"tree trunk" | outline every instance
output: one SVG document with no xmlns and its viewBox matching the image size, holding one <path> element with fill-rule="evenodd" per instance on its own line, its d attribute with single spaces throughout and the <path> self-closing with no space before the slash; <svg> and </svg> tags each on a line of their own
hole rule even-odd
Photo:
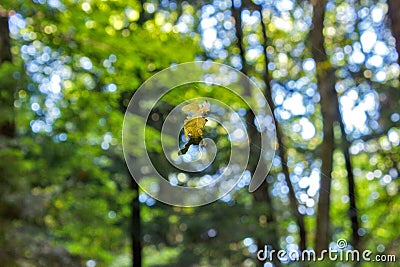
<svg viewBox="0 0 400 267">
<path fill-rule="evenodd" d="M 269 75 L 268 68 L 269 60 L 268 60 L 266 47 L 267 47 L 267 32 L 266 26 L 263 20 L 262 12 L 260 9 L 262 31 L 263 39 L 264 62 L 265 68 L 264 76 L 265 90 L 265 95 L 272 112 L 273 119 L 275 124 L 276 132 L 278 143 L 278 151 L 281 158 L 282 166 L 282 170 L 284 174 L 286 183 L 289 188 L 289 197 L 291 209 L 296 219 L 296 221 L 299 227 L 299 238 L 300 236 L 299 249 L 302 251 L 306 249 L 306 231 L 305 226 L 304 219 L 303 215 L 299 212 L 298 208 L 297 199 L 295 195 L 294 189 L 292 184 L 290 178 L 289 170 L 287 165 L 288 157 L 283 139 L 283 134 L 275 116 L 274 109 L 275 111 L 275 105 L 272 99 L 272 92 L 270 84 L 271 80 Z"/>
<path fill-rule="evenodd" d="M 400 1 L 398 0 L 387 0 L 388 6 L 389 6 L 388 13 L 391 23 L 392 33 L 396 40 L 396 49 L 398 56 L 397 62 L 400 64 L 400 18 L 399 14 L 400 10 Z"/>
<path fill-rule="evenodd" d="M 14 107 L 13 109 L 14 101 L 13 97 L 14 93 L 14 88 L 0 88 L 2 90 L 8 90 L 2 93 L 0 97 L 0 102 L 3 107 L 5 113 L 8 113 L 2 118 L 0 118 L 0 135 L 5 137 L 12 138 L 16 136 L 15 124 L 14 119 Z M 10 38 L 8 17 L 6 11 L 0 9 L 0 64 L 12 61 L 11 46 L 11 40 Z"/>
<path fill-rule="evenodd" d="M 330 215 L 329 217 L 330 207 L 331 177 L 333 162 L 334 140 L 333 122 L 335 121 L 337 99 L 334 87 L 335 83 L 335 71 L 330 64 L 326 55 L 324 45 L 323 26 L 326 0 L 312 2 L 314 10 L 313 17 L 313 27 L 310 32 L 311 46 L 312 53 L 316 64 L 318 87 L 321 99 L 320 103 L 323 121 L 323 141 L 321 145 L 321 161 L 322 159 L 320 186 L 318 204 L 315 243 L 317 254 L 323 250 L 328 248 L 330 236 L 329 230 L 330 224 Z M 336 100 L 332 104 L 332 98 Z"/>
<path fill-rule="evenodd" d="M 135 194 L 131 202 L 131 210 L 130 233 L 131 245 L 132 267 L 142 267 L 142 229 L 140 208 L 139 193 L 139 187 L 127 168 L 126 170 L 128 175 L 127 176 L 130 190 Z M 122 92 L 120 99 L 119 107 L 121 112 L 125 113 L 127 108 L 127 104 L 124 100 L 131 96 L 126 92 Z M 137 162 L 134 156 L 131 156 L 130 161 L 133 162 Z M 138 168 L 141 166 L 135 166 Z M 141 77 L 143 81 L 143 77 Z"/>
<path fill-rule="evenodd" d="M 139 187 L 132 177 L 130 177 L 131 189 L 136 193 L 134 199 L 132 200 L 131 221 L 131 231 L 132 253 L 132 267 L 142 267 L 142 254 L 141 231 L 141 221 L 139 195 Z"/>
<path fill-rule="evenodd" d="M 269 244 L 265 244 L 265 240 L 257 240 L 257 245 L 259 250 L 264 249 L 264 245 L 271 245 L 276 251 L 278 248 L 278 236 L 275 230 L 276 224 L 273 212 L 272 202 L 269 193 L 269 185 L 265 180 L 262 185 L 253 194 L 253 198 L 256 203 L 264 202 L 266 206 L 266 217 L 268 222 L 272 227 L 268 233 L 271 236 L 268 236 Z M 254 122 L 255 116 L 253 112 L 249 111 L 246 114 L 246 121 L 249 138 L 249 143 L 252 144 L 250 148 L 250 154 L 255 156 L 256 160 L 250 160 L 248 168 L 251 172 L 254 172 L 258 160 L 258 156 L 261 156 L 262 151 L 260 150 L 261 144 L 260 145 L 261 139 Z M 235 7 L 232 0 L 232 15 L 235 21 L 235 31 L 239 53 L 241 59 L 242 65 L 241 71 L 246 75 L 248 75 L 248 66 L 245 57 L 245 50 L 243 44 L 243 35 L 241 15 L 242 7 Z M 247 82 L 244 86 L 244 96 L 251 97 L 250 85 Z M 280 264 L 274 256 L 273 262 L 278 266 Z M 259 262 L 259 266 L 263 266 L 263 262 Z"/>
<path fill-rule="evenodd" d="M 323 128 L 324 138 L 321 150 L 323 154 L 322 161 L 320 191 L 320 197 L 318 205 L 316 243 L 316 250 L 320 251 L 328 247 L 329 239 L 329 231 L 330 219 L 329 220 L 330 200 L 331 175 L 332 169 L 334 144 L 333 127 L 333 122 L 338 121 L 341 130 L 342 140 L 342 144 L 341 148 L 345 157 L 345 163 L 348 176 L 348 188 L 350 201 L 350 205 L 348 214 L 351 222 L 352 234 L 352 240 L 351 242 L 355 249 L 359 248 L 360 238 L 358 231 L 359 227 L 358 214 L 356 205 L 355 184 L 352 165 L 349 151 L 350 147 L 350 143 L 347 139 L 344 127 L 343 119 L 340 112 L 338 97 L 335 88 L 335 71 L 328 62 L 324 47 L 323 26 L 325 6 L 326 1 L 314 1 L 313 28 L 310 33 L 313 56 L 317 64 L 317 72 L 318 86 L 321 98 L 321 108 L 324 124 Z"/>
<path fill-rule="evenodd" d="M 8 17 L 6 11 L 0 9 L 0 64 L 7 61 L 10 62 L 12 61 L 11 46 L 11 41 L 9 33 L 9 26 Z"/>
<path fill-rule="evenodd" d="M 331 177 L 333 162 L 334 140 L 333 124 L 334 118 L 331 107 L 333 106 L 332 100 L 334 96 L 332 93 L 332 89 L 335 83 L 334 70 L 330 69 L 324 73 L 317 74 L 318 86 L 321 97 L 321 108 L 323 120 L 323 136 L 324 134 L 323 142 L 321 146 L 321 156 L 322 164 L 321 168 L 319 196 L 317 218 L 316 243 L 316 251 L 320 252 L 322 250 L 328 248 L 330 232 L 329 234 L 330 220 L 329 214 L 330 210 Z M 321 72 L 324 70 L 318 70 L 317 66 L 317 72 Z"/>
<path fill-rule="evenodd" d="M 356 188 L 351 160 L 350 151 L 350 147 L 351 145 L 346 136 L 344 121 L 339 108 L 339 103 L 338 96 L 335 90 L 333 89 L 334 93 L 336 94 L 335 101 L 336 112 L 341 131 L 341 148 L 344 155 L 348 181 L 348 191 L 350 202 L 348 213 L 351 222 L 352 236 L 351 244 L 353 245 L 353 249 L 360 250 L 360 235 L 358 234 L 358 230 L 360 227 L 360 223 L 358 217 L 358 211 L 356 201 L 357 198 L 356 193 Z"/>
</svg>

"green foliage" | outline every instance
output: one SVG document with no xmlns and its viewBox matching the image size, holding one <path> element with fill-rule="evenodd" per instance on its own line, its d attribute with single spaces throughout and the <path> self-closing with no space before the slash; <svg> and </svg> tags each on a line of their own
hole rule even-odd
<svg viewBox="0 0 400 267">
<path fill-rule="evenodd" d="M 167 7 L 156 1 L 146 3 L 144 8 L 137 0 L 121 1 L 2 1 L 0 9 L 12 10 L 24 26 L 11 30 L 13 63 L 0 63 L 0 126 L 10 122 L 15 123 L 17 135 L 11 139 L 0 135 L 0 261 L 2 266 L 84 266 L 92 259 L 100 266 L 131 266 L 131 203 L 137 198 L 141 201 L 142 242 L 145 266 L 254 266 L 257 262 L 254 250 L 274 241 L 283 249 L 298 243 L 298 227 L 290 210 L 286 183 L 283 178 L 281 160 L 277 157 L 267 178 L 272 203 L 258 202 L 241 185 L 218 202 L 199 208 L 175 208 L 159 203 L 143 192 L 131 190 L 132 181 L 123 159 L 121 141 L 123 114 L 134 91 L 148 78 L 157 72 L 172 65 L 201 58 L 214 59 L 241 69 L 228 4 L 212 4 L 216 20 L 206 21 L 211 5 L 187 1 L 175 8 L 173 2 Z M 328 4 L 325 20 L 325 45 L 329 60 L 323 64 L 336 69 L 336 90 L 341 101 L 341 114 L 351 114 L 345 137 L 351 142 L 351 160 L 356 181 L 358 206 L 361 224 L 362 247 L 388 254 L 398 254 L 399 237 L 397 227 L 400 223 L 399 175 L 400 166 L 398 114 L 399 96 L 399 68 L 393 59 L 393 38 L 384 22 L 371 22 L 363 8 L 385 10 L 387 4 L 365 1 L 351 5 L 347 0 Z M 312 10 L 309 3 L 298 1 L 290 10 L 278 10 L 278 1 L 271 6 L 265 6 L 263 12 L 268 38 L 265 42 L 276 117 L 284 133 L 289 168 L 299 207 L 305 217 L 309 241 L 314 239 L 317 193 L 313 188 L 326 174 L 320 174 L 321 156 L 320 145 L 323 141 L 320 97 L 316 87 L 316 70 L 307 45 Z M 161 154 L 160 137 L 161 124 L 170 110 L 184 101 L 197 97 L 216 98 L 236 110 L 248 108 L 242 99 L 219 86 L 192 83 L 181 86 L 163 96 L 156 109 L 161 119 L 148 123 L 145 136 L 131 136 L 127 139 L 134 144 L 144 138 L 151 157 L 160 173 L 176 175 L 180 172 L 169 165 Z M 348 214 L 349 201 L 345 161 L 341 145 L 341 132 L 335 125 L 336 149 L 334 155 L 331 215 L 331 242 L 341 237 L 350 240 L 351 230 Z M 262 87 L 265 72 L 262 36 L 258 12 L 244 9 L 244 41 L 249 76 Z M 361 22 L 384 30 L 379 40 L 389 51 L 386 55 L 377 49 L 366 52 L 360 48 Z M 230 143 L 226 131 L 221 127 L 206 126 L 205 131 L 219 147 L 217 162 L 222 162 L 230 157 Z M 218 40 L 211 48 L 203 44 L 204 25 L 215 23 L 218 28 Z M 373 99 L 363 124 L 356 127 L 354 108 L 367 106 L 368 99 Z M 366 58 L 362 63 L 354 63 L 353 53 L 357 50 Z M 144 151 L 137 149 L 131 152 L 138 158 L 144 156 Z M 357 21 L 346 18 L 354 12 L 360 16 Z M 177 27 L 183 20 L 188 28 L 186 32 Z M 213 164 L 208 172 L 216 172 L 221 166 Z M 380 56 L 383 64 L 374 63 L 373 56 Z M 142 125 L 138 118 L 132 116 L 133 124 Z M 274 222 L 267 221 L 268 213 L 273 213 Z M 323 262 L 317 266 L 331 266 L 332 262 Z M 274 232 L 280 240 L 270 240 Z"/>
</svg>

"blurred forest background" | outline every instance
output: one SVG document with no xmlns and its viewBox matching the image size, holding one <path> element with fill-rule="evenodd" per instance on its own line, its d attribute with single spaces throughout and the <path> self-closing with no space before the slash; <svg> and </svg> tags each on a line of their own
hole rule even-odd
<svg viewBox="0 0 400 267">
<path fill-rule="evenodd" d="M 298 249 L 313 248 L 317 251 L 335 246 L 337 238 L 347 239 L 350 248 L 369 249 L 378 254 L 399 254 L 400 196 L 399 110 L 400 94 L 400 0 L 253 0 L 202 0 L 198 1 L 184 0 L 0 0 L 0 266 L 260 266 L 255 253 L 267 244 L 277 249 Z M 121 135 L 124 112 L 133 93 L 148 77 L 171 65 L 194 60 L 210 60 L 230 65 L 251 77 L 264 91 L 274 114 L 279 144 L 271 171 L 262 186 L 252 195 L 243 183 L 221 200 L 203 207 L 191 208 L 172 207 L 158 202 L 140 190 L 128 173 L 122 154 Z M 264 266 L 286 264 L 275 261 Z M 253 170 L 250 163 L 248 174 Z"/>
</svg>

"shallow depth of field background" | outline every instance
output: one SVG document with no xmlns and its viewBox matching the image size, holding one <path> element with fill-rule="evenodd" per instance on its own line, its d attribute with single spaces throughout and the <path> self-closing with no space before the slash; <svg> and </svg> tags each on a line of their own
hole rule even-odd
<svg viewBox="0 0 400 267">
<path fill-rule="evenodd" d="M 336 246 L 336 239 L 347 239 L 349 249 L 370 249 L 374 254 L 396 255 L 399 260 L 400 200 L 399 196 L 400 84 L 400 2 L 396 0 L 333 0 L 328 1 L 258 0 L 170 1 L 140 0 L 0 0 L 0 266 L 262 266 L 255 254 L 266 245 L 288 250 L 312 248 L 318 251 Z M 210 60 L 226 64 L 242 71 L 258 84 L 268 98 L 275 118 L 279 142 L 272 168 L 263 185 L 253 194 L 248 192 L 248 183 L 254 166 L 250 164 L 243 183 L 219 201 L 202 207 L 190 208 L 172 207 L 159 202 L 140 190 L 128 172 L 122 155 L 121 134 L 124 112 L 134 91 L 147 79 L 159 71 L 172 65 L 195 60 Z M 169 108 L 177 104 L 175 98 L 165 99 L 166 110 L 159 109 L 149 122 L 148 147 L 154 159 L 162 156 L 158 129 Z M 231 98 L 231 106 L 236 107 L 252 133 L 257 133 L 257 127 L 250 127 L 254 122 L 237 99 Z M 229 152 L 229 139 L 216 130 L 212 133 L 222 154 Z M 172 179 L 184 180 L 189 178 L 169 168 L 159 158 L 160 168 Z M 275 261 L 264 266 L 303 266 L 299 263 Z M 354 266 L 325 261 L 310 266 Z M 210 89 L 207 96 L 216 98 L 229 97 Z M 378 266 L 371 262 L 361 266 Z"/>
</svg>

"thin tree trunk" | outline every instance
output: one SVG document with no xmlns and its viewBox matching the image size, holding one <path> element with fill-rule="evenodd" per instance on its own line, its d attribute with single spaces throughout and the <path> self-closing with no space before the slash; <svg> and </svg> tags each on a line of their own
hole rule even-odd
<svg viewBox="0 0 400 267">
<path fill-rule="evenodd" d="M 131 242 L 131 246 L 132 266 L 135 267 L 141 267 L 142 265 L 142 230 L 140 207 L 139 194 L 140 193 L 138 185 L 131 175 L 127 168 L 128 178 L 127 176 L 130 190 L 132 190 L 135 195 L 131 202 L 131 213 L 130 230 L 129 228 Z M 126 111 L 127 107 L 123 99 L 130 97 L 126 92 L 122 92 L 120 99 L 121 99 L 119 104 L 120 110 L 124 114 Z M 130 161 L 133 162 L 137 162 L 134 156 L 131 156 Z M 141 166 L 135 166 L 138 168 Z"/>
<path fill-rule="evenodd" d="M 0 88 L 2 90 L 8 90 L 0 99 L 2 107 L 7 114 L 2 118 L 0 118 L 0 136 L 12 138 L 16 136 L 16 132 L 14 118 L 14 107 L 13 109 L 14 99 L 13 97 L 14 93 L 14 88 Z M 7 62 L 12 62 L 11 43 L 9 28 L 8 16 L 6 11 L 0 8 L 0 64 Z"/>
<path fill-rule="evenodd" d="M 331 176 L 333 163 L 334 137 L 333 124 L 338 107 L 334 106 L 338 102 L 331 99 L 337 99 L 334 89 L 335 81 L 335 72 L 329 62 L 325 52 L 324 45 L 323 26 L 326 0 L 316 1 L 312 2 L 314 8 L 313 19 L 313 27 L 310 32 L 311 43 L 312 47 L 311 49 L 316 65 L 317 76 L 319 93 L 321 98 L 320 103 L 323 121 L 323 141 L 321 147 L 321 161 L 322 159 L 320 186 L 317 215 L 317 220 L 315 240 L 315 250 L 319 253 L 323 250 L 328 248 L 330 236 L 329 230 L 330 224 L 330 218 L 329 214 L 330 210 Z"/>
<path fill-rule="evenodd" d="M 348 175 L 348 188 L 350 201 L 350 205 L 348 213 L 351 223 L 352 233 L 352 238 L 351 242 L 355 249 L 359 248 L 360 238 L 358 234 L 359 225 L 358 214 L 356 203 L 355 184 L 353 170 L 349 151 L 350 147 L 350 143 L 347 139 L 344 127 L 343 119 L 340 112 L 338 98 L 335 88 L 335 71 L 328 62 L 324 47 L 323 26 L 325 5 L 325 1 L 313 2 L 314 9 L 313 24 L 313 28 L 310 33 L 312 44 L 312 52 L 317 65 L 317 73 L 318 85 L 321 96 L 321 107 L 324 124 L 324 140 L 322 145 L 323 161 L 321 172 L 320 200 L 318 204 L 317 224 L 316 245 L 317 251 L 327 248 L 329 240 L 329 229 L 330 221 L 329 217 L 330 205 L 330 192 L 334 145 L 333 126 L 333 121 L 338 121 L 341 130 L 342 140 L 341 148 L 345 157 L 345 164 Z"/>
<path fill-rule="evenodd" d="M 356 203 L 356 188 L 351 160 L 350 153 L 350 143 L 347 139 L 344 124 L 339 109 L 337 109 L 337 113 L 339 118 L 339 122 L 341 130 L 341 135 L 342 147 L 341 147 L 345 157 L 345 161 L 348 181 L 348 191 L 350 203 L 348 214 L 351 221 L 352 235 L 351 245 L 352 244 L 354 249 L 359 249 L 360 243 L 360 236 L 358 233 L 358 229 L 360 228 L 360 224 L 358 218 L 358 211 Z M 335 100 L 338 101 L 338 99 L 336 96 Z M 338 107 L 338 103 L 335 105 Z"/>
<path fill-rule="evenodd" d="M 6 12 L 0 8 L 0 64 L 7 62 L 11 62 L 12 58 L 11 57 L 9 30 L 8 19 Z M 14 121 L 8 118 L 11 117 L 1 118 L 0 116 L 0 140 L 6 137 L 11 138 L 15 137 L 15 128 Z M 20 210 L 16 209 L 14 205 L 7 204 L 3 204 L 0 210 L 0 215 L 2 218 L 6 218 L 10 220 L 16 219 L 20 217 Z M 0 101 L 1 109 L 9 113 L 8 109 L 12 109 L 13 99 L 9 97 L 8 92 L 4 95 L 0 95 Z M 0 250 L 0 261 L 4 264 L 12 264 L 13 255 L 10 255 L 8 248 L 3 248 L 5 249 Z M 0 237 L 2 240 L 5 239 L 5 234 L 8 223 L 4 220 L 0 220 L 0 226 L 2 230 L 0 230 Z M 11 90 L 11 88 L 3 88 L 3 84 L 0 84 L 0 90 Z M 0 149 L 3 149 L 2 143 Z"/>
<path fill-rule="evenodd" d="M 265 72 L 264 72 L 265 94 L 266 98 L 271 109 L 273 118 L 275 123 L 276 133 L 278 142 L 278 146 L 279 156 L 281 157 L 282 165 L 282 170 L 284 174 L 287 185 L 289 189 L 289 197 L 291 209 L 296 219 L 296 221 L 299 227 L 299 238 L 300 236 L 299 249 L 302 251 L 306 249 L 306 231 L 305 226 L 304 219 L 303 215 L 299 212 L 298 208 L 297 199 L 295 195 L 294 189 L 292 184 L 290 178 L 289 170 L 287 165 L 288 157 L 283 139 L 283 134 L 281 128 L 276 119 L 274 111 L 275 109 L 275 105 L 272 99 L 272 92 L 270 84 L 271 82 L 270 76 L 268 70 L 268 66 L 269 62 L 267 54 L 267 31 L 266 26 L 263 20 L 262 10 L 260 10 L 262 31 L 263 39 L 264 43 L 263 44 Z"/>
<path fill-rule="evenodd" d="M 396 50 L 398 55 L 398 59 L 397 60 L 400 65 L 400 18 L 399 14 L 400 10 L 400 1 L 398 0 L 387 0 L 388 5 L 389 7 L 388 11 L 388 15 L 391 21 L 391 23 L 392 33 L 396 40 Z"/>
<path fill-rule="evenodd" d="M 352 236 L 351 243 L 354 249 L 359 249 L 360 245 L 360 235 L 358 234 L 358 230 L 360 226 L 358 211 L 356 201 L 356 187 L 351 159 L 350 152 L 350 147 L 351 145 L 346 136 L 344 121 L 339 108 L 339 103 L 337 93 L 333 88 L 333 92 L 337 95 L 332 100 L 334 101 L 334 105 L 336 108 L 336 117 L 338 122 L 340 126 L 341 134 L 341 144 L 340 148 L 344 154 L 345 160 L 345 165 L 347 173 L 348 183 L 348 191 L 350 202 L 348 213 L 351 222 Z"/>
<path fill-rule="evenodd" d="M 142 254 L 141 231 L 141 221 L 139 195 L 139 187 L 132 177 L 130 177 L 131 188 L 136 194 L 132 201 L 131 208 L 131 231 L 132 253 L 132 267 L 142 267 Z"/>
<path fill-rule="evenodd" d="M 12 62 L 11 45 L 11 41 L 9 33 L 9 26 L 8 17 L 6 11 L 2 10 L 0 10 L 0 63 L 7 62 L 5 61 Z"/>
<path fill-rule="evenodd" d="M 233 19 L 234 17 L 235 25 L 235 33 L 237 41 L 237 45 L 239 49 L 239 53 L 242 63 L 242 70 L 241 70 L 246 76 L 248 73 L 248 68 L 247 63 L 245 57 L 245 50 L 243 44 L 243 35 L 242 22 L 241 15 L 242 9 L 241 7 L 237 8 L 234 7 L 234 1 L 232 1 L 232 10 L 231 8 Z M 249 86 L 247 86 L 243 89 L 245 89 L 244 94 L 247 96 L 251 96 L 251 94 Z"/>
<path fill-rule="evenodd" d="M 345 164 L 347 173 L 348 187 L 348 192 L 350 201 L 348 213 L 351 222 L 352 236 L 350 240 L 354 250 L 361 250 L 360 245 L 361 240 L 358 231 L 360 227 L 359 215 L 357 207 L 357 202 L 356 187 L 350 153 L 350 148 L 351 144 L 347 138 L 347 135 L 345 130 L 344 119 L 340 111 L 339 106 L 339 97 L 335 89 L 333 87 L 332 89 L 336 95 L 334 99 L 336 102 L 335 106 L 339 125 L 340 125 L 341 135 L 341 148 L 345 158 Z M 354 24 L 359 25 L 359 17 Z M 355 266 L 359 266 L 359 263 L 356 263 Z"/>
<path fill-rule="evenodd" d="M 262 185 L 253 194 L 253 198 L 255 202 L 264 202 L 266 206 L 266 216 L 268 223 L 272 225 L 272 229 L 268 233 L 269 244 L 265 244 L 265 240 L 257 240 L 257 245 L 259 249 L 264 249 L 264 245 L 271 245 L 274 249 L 278 249 L 278 236 L 276 230 L 275 232 L 276 223 L 273 212 L 272 202 L 269 193 L 269 185 L 265 180 Z M 241 15 L 242 7 L 235 8 L 232 0 L 232 15 L 235 21 L 235 31 L 239 53 L 241 59 L 242 65 L 241 71 L 246 75 L 248 74 L 248 66 L 245 57 L 245 50 L 243 44 L 243 35 Z M 253 144 L 250 148 L 251 155 L 257 155 L 261 156 L 262 151 L 260 150 L 261 144 L 260 136 L 254 124 L 255 114 L 249 110 L 246 115 L 246 120 L 249 136 L 249 143 Z M 247 82 L 244 86 L 244 96 L 251 97 L 250 85 Z M 249 167 L 250 171 L 254 171 L 258 160 L 249 162 Z M 280 264 L 274 256 L 273 262 L 278 266 Z M 263 262 L 259 262 L 259 266 L 263 266 Z"/>
</svg>

